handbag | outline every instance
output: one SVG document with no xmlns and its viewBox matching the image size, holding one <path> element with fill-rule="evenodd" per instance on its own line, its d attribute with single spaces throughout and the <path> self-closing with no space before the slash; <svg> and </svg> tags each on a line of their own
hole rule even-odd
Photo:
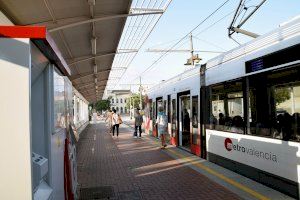
<svg viewBox="0 0 300 200">
<path fill-rule="evenodd" d="M 123 122 L 119 114 L 118 116 L 118 124 L 122 124 Z"/>
</svg>

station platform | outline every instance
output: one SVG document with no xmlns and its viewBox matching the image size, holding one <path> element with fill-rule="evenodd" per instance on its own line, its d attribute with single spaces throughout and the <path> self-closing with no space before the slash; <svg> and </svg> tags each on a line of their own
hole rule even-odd
<svg viewBox="0 0 300 200">
<path fill-rule="evenodd" d="M 144 134 L 141 139 L 133 138 L 133 129 L 125 123 L 120 126 L 120 133 L 119 137 L 113 136 L 109 133 L 104 121 L 99 120 L 97 123 L 89 124 L 86 129 L 82 132 L 81 137 L 77 146 L 77 152 L 79 195 L 79 199 L 118 199 L 125 200 L 151 199 L 155 200 L 180 199 L 190 200 L 195 199 L 233 199 L 293 199 L 285 195 L 256 182 L 200 158 L 173 146 L 169 146 L 163 150 L 159 148 L 159 140 Z"/>
</svg>

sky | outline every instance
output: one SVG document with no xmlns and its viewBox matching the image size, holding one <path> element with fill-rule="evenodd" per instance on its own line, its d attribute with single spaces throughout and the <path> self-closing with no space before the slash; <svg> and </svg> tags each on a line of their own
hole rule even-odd
<svg viewBox="0 0 300 200">
<path fill-rule="evenodd" d="M 157 84 L 162 81 L 173 77 L 183 72 L 187 68 L 184 64 L 191 53 L 170 53 L 154 66 L 153 69 L 145 73 L 141 73 L 156 61 L 160 57 L 162 53 L 152 53 L 144 51 L 149 48 L 162 49 L 168 49 L 177 42 L 223 3 L 226 0 L 173 0 L 167 10 L 161 18 L 149 38 L 148 38 L 120 81 L 120 84 L 134 84 L 139 82 L 138 76 L 141 74 L 142 84 Z M 239 0 L 230 0 L 225 6 L 193 32 L 194 37 L 193 44 L 195 50 L 212 51 L 227 51 L 238 46 L 238 44 L 228 37 L 228 28 L 233 18 L 233 14 L 239 3 Z M 276 28 L 281 24 L 300 14 L 300 0 L 267 0 L 251 18 L 243 25 L 243 29 L 262 35 Z M 202 64 L 219 54 L 214 53 L 198 53 Z M 236 33 L 233 37 L 242 44 L 253 39 Z M 186 39 L 173 49 L 189 49 L 189 38 Z M 248 0 L 246 6 L 256 5 L 261 0 Z M 219 20 L 221 20 L 210 28 L 206 28 Z M 134 86 L 133 91 L 138 90 Z"/>
</svg>

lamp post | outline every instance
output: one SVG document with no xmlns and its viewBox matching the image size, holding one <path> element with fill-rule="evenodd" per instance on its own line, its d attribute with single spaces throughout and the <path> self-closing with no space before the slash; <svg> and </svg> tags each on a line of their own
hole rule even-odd
<svg viewBox="0 0 300 200">
<path fill-rule="evenodd" d="M 143 109 L 142 106 L 142 90 L 141 79 L 141 75 L 140 77 L 140 84 L 139 88 L 140 96 L 139 94 L 140 102 L 140 106 L 139 106 L 141 110 Z"/>
</svg>

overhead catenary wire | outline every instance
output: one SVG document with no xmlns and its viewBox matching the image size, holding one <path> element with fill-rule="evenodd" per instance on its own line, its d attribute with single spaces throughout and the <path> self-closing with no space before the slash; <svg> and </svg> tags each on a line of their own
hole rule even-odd
<svg viewBox="0 0 300 200">
<path fill-rule="evenodd" d="M 136 56 L 138 54 L 133 54 L 132 58 L 129 60 L 128 65 L 131 63 Z M 142 35 L 146 33 L 147 30 L 151 24 L 150 22 L 147 27 L 145 29 L 144 33 Z M 140 49 L 143 43 L 142 43 L 136 48 Z M 138 43 L 139 44 L 142 39 L 142 37 L 140 37 Z M 156 16 L 152 16 L 152 20 L 150 21 L 153 21 L 155 17 Z M 148 33 L 147 38 L 149 36 L 152 30 Z M 125 74 L 126 70 L 125 70 L 122 75 L 123 76 Z M 156 26 L 154 25 L 152 29 Z"/>
<path fill-rule="evenodd" d="M 227 50 L 220 46 L 211 42 L 201 39 L 197 37 L 194 36 L 192 37 L 198 40 L 208 44 L 217 48 L 221 49 L 225 51 L 227 51 Z"/>
<path fill-rule="evenodd" d="M 139 38 L 136 44 L 136 48 L 140 49 L 140 48 L 142 45 L 142 43 L 140 43 L 142 39 L 143 38 L 139 35 L 141 35 L 143 36 L 146 32 L 151 24 L 152 23 L 148 23 L 148 25 L 145 29 L 143 33 L 141 34 L 141 31 L 139 34 L 137 38 Z M 158 16 L 154 16 L 155 15 L 151 16 L 147 16 L 147 18 L 144 23 L 143 26 L 144 28 L 149 18 L 152 17 L 152 20 L 149 21 L 153 21 L 154 18 Z M 131 59 L 129 59 L 129 63 L 127 64 L 131 63 L 131 62 L 134 58 L 136 55 L 135 53 Z M 162 0 L 158 7 L 161 7 L 163 3 L 163 2 Z M 151 7 L 155 7 L 157 3 L 157 0 L 156 0 L 154 5 Z M 124 70 L 124 72 L 123 75 L 125 72 Z"/>
<path fill-rule="evenodd" d="M 141 20 L 138 20 L 139 18 L 140 17 L 135 17 L 135 19 L 133 25 L 130 24 L 127 26 L 127 29 L 126 32 L 130 32 L 126 40 L 126 34 L 124 38 L 125 38 L 122 42 L 121 46 L 120 47 L 126 48 L 128 46 L 136 46 L 138 45 L 136 41 L 138 40 L 136 38 L 134 42 L 132 38 L 136 33 L 139 27 L 140 23 L 141 23 L 144 18 L 142 15 Z M 124 61 L 124 57 L 132 56 L 128 54 L 127 54 L 119 58 L 119 63 L 116 65 L 126 65 L 126 61 Z M 143 7 L 144 6 L 145 0 L 143 0 L 143 2 L 139 5 L 138 5 L 139 7 Z M 150 5 L 151 1 L 150 0 L 146 8 L 144 9 L 148 9 Z M 135 29 L 135 32 L 133 28 L 128 28 L 128 27 L 138 27 L 138 28 Z M 136 25 L 137 19 L 139 22 L 139 25 L 137 26 Z M 147 16 L 147 20 L 149 17 L 150 16 Z M 136 3 L 138 2 L 137 0 Z M 137 6 L 137 4 L 135 5 Z"/>
<path fill-rule="evenodd" d="M 136 27 L 136 30 L 134 31 L 134 28 L 131 28 L 131 30 L 129 36 L 124 45 L 124 47 L 127 47 L 127 45 L 129 50 L 130 48 L 130 46 L 132 42 L 135 43 L 133 38 L 130 37 L 132 34 L 134 32 L 133 36 L 134 35 L 135 35 L 138 29 L 141 22 L 144 18 L 144 14 Z M 120 59 L 119 60 L 120 63 L 124 63 L 124 61 L 125 57 L 129 56 L 127 55 L 125 56 L 124 56 Z M 133 25 L 133 27 L 134 27 L 137 21 L 138 17 L 135 17 L 135 21 Z M 148 9 L 151 2 L 150 0 L 148 4 L 146 7 L 146 9 Z M 141 6 L 142 7 L 144 6 L 145 0 L 143 0 Z"/>
<path fill-rule="evenodd" d="M 140 41 L 143 35 L 147 29 L 149 27 L 146 27 L 144 31 L 142 35 L 140 30 L 140 32 L 138 32 L 137 39 L 135 43 L 131 41 L 128 45 L 129 49 L 134 49 L 132 48 L 139 49 L 140 47 Z M 126 57 L 124 56 L 123 62 L 126 64 L 131 62 L 132 58 L 133 59 L 135 54 L 130 54 L 132 55 L 126 55 Z M 146 17 L 146 19 L 143 24 L 142 27 L 145 27 L 145 26 L 147 22 L 150 17 L 148 14 Z M 145 16 L 142 16 L 142 17 L 138 24 L 138 27 L 140 26 Z M 158 1 L 159 0 L 156 0 L 152 7 L 155 7 Z M 148 9 L 150 6 L 151 1 L 150 0 L 146 8 Z M 136 35 L 138 29 L 137 27 L 133 35 Z M 162 0 L 161 3 L 159 6 L 160 7 L 163 2 Z M 125 73 L 125 69 L 124 71 L 121 76 Z M 151 16 L 152 18 L 156 16 Z M 148 25 L 151 24 L 150 22 Z M 131 59 L 129 58 L 132 57 Z"/>
<path fill-rule="evenodd" d="M 185 35 L 177 42 L 173 45 L 155 61 L 141 73 L 135 78 L 130 82 L 132 82 L 142 75 L 148 71 L 154 66 L 165 56 L 182 41 L 187 37 L 200 26 L 205 22 L 212 16 L 217 12 L 231 0 L 227 0 L 224 2 L 216 9 L 204 19 L 198 24 L 190 31 Z"/>
<path fill-rule="evenodd" d="M 129 47 L 137 47 L 137 50 L 139 50 L 151 33 L 158 22 L 162 14 L 154 15 L 144 17 L 142 18 L 146 20 L 141 20 L 142 17 L 130 17 L 126 23 L 126 32 L 122 35 L 121 40 L 118 46 L 118 49 L 129 49 Z M 136 51 L 135 53 L 125 54 L 127 55 L 120 54 L 116 55 L 113 63 L 112 68 L 120 67 L 125 68 L 123 72 L 121 71 L 115 72 L 111 72 L 109 76 L 120 77 L 119 79 L 110 80 L 107 82 L 107 86 L 105 90 L 112 89 L 119 83 L 120 79 L 124 74 L 137 53 Z M 160 9 L 165 11 L 168 7 L 172 0 L 156 0 L 156 2 L 159 2 L 159 5 L 153 3 L 153 0 L 146 0 L 146 2 L 151 2 L 150 9 Z M 146 11 L 148 9 L 144 5 L 145 0 L 135 0 L 135 6 L 141 9 L 144 7 Z M 141 27 L 136 25 L 143 23 Z M 139 38 L 136 38 L 138 34 Z M 135 40 L 129 40 L 133 38 Z M 141 10 L 136 12 L 141 12 Z M 150 19 L 150 24 L 149 22 Z"/>
<path fill-rule="evenodd" d="M 223 16 L 212 24 L 203 29 L 197 33 L 193 35 L 194 38 L 198 39 L 200 38 L 196 37 L 205 32 L 214 26 L 228 17 L 236 11 L 234 10 L 232 10 L 232 11 Z M 178 47 L 176 48 L 178 48 L 182 47 L 185 43 L 189 41 L 188 38 L 185 38 L 186 40 L 187 41 Z M 173 40 L 172 39 L 173 43 L 175 41 L 177 41 L 181 38 Z M 168 42 L 165 43 L 170 43 L 171 41 Z M 226 51 L 228 50 L 223 49 Z M 164 42 L 163 44 L 165 44 Z"/>
<path fill-rule="evenodd" d="M 145 28 L 143 34 L 141 35 L 146 35 L 142 37 L 141 36 L 139 40 L 140 44 L 138 47 L 139 50 L 141 47 L 150 35 L 153 30 L 161 17 L 163 16 L 161 15 L 158 16 L 153 16 L 151 21 L 154 21 L 154 23 L 149 23 L 147 27 Z M 166 10 L 172 1 L 173 0 L 167 0 L 165 6 L 164 4 L 163 10 Z M 133 55 L 133 56 L 128 63 L 127 66 L 130 65 L 130 64 L 134 58 L 137 54 L 138 52 L 134 54 Z M 127 69 L 122 73 L 122 77 L 124 75 L 127 70 Z M 163 6 L 161 5 L 165 2 L 163 1 L 162 1 L 159 6 Z M 119 79 L 115 85 L 115 86 L 119 83 L 120 79 Z M 152 20 L 156 17 L 158 19 L 156 20 Z"/>
<path fill-rule="evenodd" d="M 123 38 L 120 45 L 119 45 L 118 49 L 130 49 L 128 48 L 127 47 L 128 41 L 132 38 L 133 28 L 136 27 L 136 22 L 138 21 L 139 17 L 135 16 L 137 17 L 130 17 L 129 20 L 128 26 L 127 26 L 125 34 L 121 37 Z M 120 55 L 116 56 L 114 61 L 113 66 L 112 68 L 122 66 L 122 67 L 126 66 L 126 63 L 122 62 L 124 58 L 127 55 Z M 142 7 L 144 6 L 145 0 L 143 0 L 141 4 L 139 5 L 138 6 L 139 1 L 137 0 L 135 2 L 135 8 L 139 6 Z M 115 83 L 114 84 L 118 81 L 116 80 L 108 82 L 108 85 L 110 85 L 110 83 Z M 114 76 L 116 76 L 115 74 Z"/>
</svg>

